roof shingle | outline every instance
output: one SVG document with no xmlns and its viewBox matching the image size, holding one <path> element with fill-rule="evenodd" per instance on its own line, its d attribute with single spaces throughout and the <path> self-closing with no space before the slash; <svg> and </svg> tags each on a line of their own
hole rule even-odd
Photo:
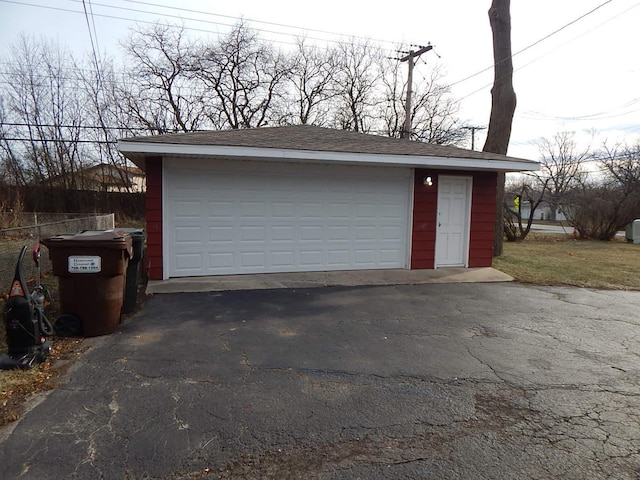
<svg viewBox="0 0 640 480">
<path fill-rule="evenodd" d="M 199 145 L 232 146 L 317 151 L 393 155 L 424 156 L 506 161 L 513 160 L 529 162 L 536 165 L 537 162 L 496 154 L 463 149 L 457 147 L 431 144 L 403 139 L 399 139 L 308 125 L 293 125 L 295 126 L 267 127 L 250 129 L 207 131 L 126 138 L 121 141 L 131 142 L 185 145 Z"/>
</svg>

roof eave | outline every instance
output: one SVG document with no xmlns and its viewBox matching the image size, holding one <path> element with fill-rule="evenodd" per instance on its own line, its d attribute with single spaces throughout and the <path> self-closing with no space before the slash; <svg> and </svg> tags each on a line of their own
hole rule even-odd
<svg viewBox="0 0 640 480">
<path fill-rule="evenodd" d="M 500 160 L 422 155 L 404 155 L 307 150 L 231 146 L 182 144 L 142 142 L 129 142 L 125 140 L 118 140 L 118 150 L 140 168 L 145 169 L 145 158 L 151 156 L 170 156 L 210 158 L 247 158 L 259 160 L 271 160 L 287 162 L 313 162 L 375 166 L 387 166 L 465 170 L 476 170 L 510 172 L 539 170 L 539 162 L 508 157 Z"/>
</svg>

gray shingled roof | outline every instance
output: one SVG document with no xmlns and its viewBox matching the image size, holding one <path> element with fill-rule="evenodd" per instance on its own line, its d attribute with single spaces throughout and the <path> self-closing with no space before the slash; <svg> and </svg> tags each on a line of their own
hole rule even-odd
<svg viewBox="0 0 640 480">
<path fill-rule="evenodd" d="M 268 127 L 234 130 L 207 131 L 127 138 L 120 141 L 126 142 L 183 145 L 199 145 L 230 146 L 335 152 L 438 157 L 507 161 L 512 160 L 529 162 L 537 166 L 537 162 L 497 154 L 474 151 L 453 147 L 359 133 L 345 130 L 339 130 L 307 125 L 296 125 L 294 126 Z"/>
</svg>

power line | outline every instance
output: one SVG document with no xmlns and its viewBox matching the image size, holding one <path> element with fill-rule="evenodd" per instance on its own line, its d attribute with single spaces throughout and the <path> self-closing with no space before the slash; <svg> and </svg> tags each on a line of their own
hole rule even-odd
<svg viewBox="0 0 640 480">
<path fill-rule="evenodd" d="M 91 2 L 91 0 L 89 0 L 90 13 L 93 29 L 96 45 L 97 50 L 100 51 L 100 46 L 99 48 L 97 29 L 95 23 L 95 18 L 93 12 L 93 6 Z"/>
<path fill-rule="evenodd" d="M 61 139 L 51 139 L 29 138 L 18 138 L 4 137 L 0 135 L 0 140 L 9 141 L 39 142 L 44 143 L 50 142 L 55 143 L 67 143 L 71 144 L 80 143 L 103 144 L 117 144 L 117 141 L 92 140 L 76 139 L 71 140 Z"/>
<path fill-rule="evenodd" d="M 552 120 L 575 121 L 586 121 L 603 120 L 621 117 L 633 114 L 640 109 L 637 108 L 619 113 L 615 113 L 622 109 L 625 109 L 640 102 L 640 98 L 637 98 L 609 110 L 604 111 L 591 114 L 575 116 L 559 116 L 546 114 L 531 110 L 527 112 L 523 112 L 520 116 L 523 118 L 527 118 L 533 120 Z"/>
<path fill-rule="evenodd" d="M 266 21 L 257 20 L 249 18 L 244 19 L 240 17 L 213 13 L 203 11 L 171 6 L 162 5 L 154 3 L 135 0 L 123 0 L 131 3 L 145 5 L 173 10 L 212 16 L 232 19 L 237 21 L 241 21 L 245 20 L 254 23 L 274 26 L 305 31 L 306 32 L 313 32 L 337 36 L 347 37 L 355 39 L 369 40 L 381 43 L 395 44 L 396 42 L 388 40 L 351 35 L 347 35 L 343 33 L 311 28 Z M 157 14 L 156 12 L 148 12 Z"/>
<path fill-rule="evenodd" d="M 512 57 L 519 54 L 532 47 L 538 44 L 608 4 L 614 0 L 608 0 L 586 13 L 524 48 L 513 54 Z M 236 17 L 210 13 L 198 10 L 193 10 L 184 8 L 160 5 L 155 3 L 132 0 L 123 0 L 131 3 L 136 4 L 162 8 L 178 11 L 183 11 L 205 15 L 215 16 L 239 20 L 243 20 L 239 17 Z M 95 21 L 93 14 L 92 5 L 108 7 L 167 17 L 184 19 L 178 16 L 152 12 L 148 10 L 134 9 L 127 9 L 123 7 L 115 7 L 96 3 L 89 0 L 89 5 L 91 12 L 95 33 Z M 31 4 L 22 2 L 7 0 L 0 0 L 2 2 L 71 12 L 76 14 L 82 12 L 62 8 Z M 114 18 L 127 21 L 151 24 L 155 24 L 155 22 L 151 22 L 100 14 L 95 15 L 109 18 Z M 302 28 L 289 25 L 251 20 L 253 22 L 264 24 L 271 24 L 275 26 L 286 28 Z M 457 101 L 463 100 L 490 87 L 491 83 L 465 96 Z M 232 26 L 227 24 L 199 19 L 191 18 L 187 18 L 186 20 L 198 21 L 218 25 Z M 338 33 L 320 30 L 306 29 L 329 35 L 339 35 Z M 460 83 L 476 75 L 476 74 L 453 83 L 448 86 L 452 86 Z M 212 31 L 183 27 L 188 30 L 201 31 L 208 33 Z M 631 9 L 636 7 L 640 4 L 637 4 L 614 17 L 608 20 L 609 21 Z M 70 0 L 84 5 L 85 0 Z M 516 71 L 533 63 L 536 59 L 517 69 Z M 286 35 L 282 32 L 271 32 L 279 35 Z M 479 74 L 493 67 L 489 67 L 477 73 Z M 352 37 L 355 38 L 365 38 L 363 37 Z M 81 68 L 76 71 L 83 71 Z M 263 30 L 266 32 L 270 32 L 269 30 Z M 73 71 L 70 67 L 68 71 Z M 86 9 L 85 11 L 85 20 L 86 18 Z M 96 44 L 97 42 L 97 33 L 96 35 Z"/>
<path fill-rule="evenodd" d="M 49 6 L 50 5 L 41 5 L 17 1 L 15 0 L 0 0 L 0 2 L 33 7 L 78 14 L 82 14 L 81 11 L 66 8 Z M 95 16 L 99 17 L 125 21 L 130 22 L 134 22 L 153 25 L 157 23 L 143 20 L 96 13 Z M 206 30 L 189 27 L 190 28 L 184 27 L 189 30 L 202 32 L 211 34 L 211 30 Z M 206 22 L 209 23 L 232 27 L 232 25 L 215 22 Z M 82 0 L 71 0 L 74 1 L 82 2 Z M 118 7 L 121 9 L 125 9 L 124 7 Z M 126 9 L 129 10 L 137 11 L 133 9 Z M 195 22 L 200 20 L 194 19 Z M 172 16 L 168 15 L 162 15 L 165 16 Z"/>
<path fill-rule="evenodd" d="M 8 126 L 34 127 L 59 128 L 70 128 L 93 129 L 98 129 L 121 130 L 137 130 L 144 131 L 149 129 L 138 127 L 117 127 L 109 126 L 101 127 L 103 126 L 77 125 L 53 124 L 31 123 L 2 122 L 0 123 L 0 127 L 5 125 Z"/>
<path fill-rule="evenodd" d="M 484 130 L 488 127 L 480 126 L 464 126 L 460 128 L 468 130 L 471 132 L 471 150 L 475 150 L 475 132 L 480 130 Z"/>
<path fill-rule="evenodd" d="M 166 14 L 137 9 L 94 3 L 94 5 L 137 13 L 156 15 L 161 17 L 177 19 L 183 21 L 187 21 L 198 22 L 207 24 L 233 28 L 235 24 L 225 23 L 195 18 L 187 18 L 177 15 Z M 59 7 L 55 7 L 46 5 L 40 5 L 13 0 L 0 0 L 0 2 L 47 9 L 78 14 L 82 14 L 81 11 Z M 158 21 L 153 21 L 130 18 L 100 13 L 94 13 L 93 16 L 149 25 L 156 25 Z M 351 45 L 351 41 L 332 40 L 330 39 L 305 36 L 306 39 L 336 44 Z M 200 28 L 190 27 L 183 25 L 182 28 L 190 31 L 216 35 L 219 37 L 224 34 Z M 252 30 L 260 32 L 283 36 L 295 36 L 289 33 L 252 27 Z M 296 46 L 296 43 L 272 39 L 271 41 L 285 45 Z M 342 35 L 346 38 L 361 39 L 376 41 L 365 37 L 361 37 L 345 34 Z M 383 43 L 393 44 L 397 43 L 384 39 Z M 228 17 L 241 21 L 243 20 L 238 17 Z M 80 3 L 84 0 L 69 0 L 75 2 Z M 291 27 L 298 28 L 303 32 L 306 30 L 302 27 Z M 171 27 L 179 27 L 175 25 L 168 25 Z"/>
<path fill-rule="evenodd" d="M 93 55 L 95 63 L 97 72 L 98 70 L 98 62 L 96 49 L 97 39 L 97 35 L 95 31 L 95 22 L 94 25 L 94 34 L 92 34 L 92 32 L 88 14 L 85 0 L 82 0 L 82 3 L 88 31 L 90 39 Z M 96 36 L 95 45 L 94 42 L 94 35 Z M 92 17 L 93 19 L 93 12 Z"/>
<path fill-rule="evenodd" d="M 524 52 L 546 40 L 593 13 L 613 1 L 614 0 L 607 0 L 589 11 L 550 33 L 539 39 L 513 54 L 509 58 L 513 59 L 517 55 Z M 450 86 L 454 86 L 477 76 L 491 69 L 496 65 L 491 65 L 475 73 L 455 82 L 451 83 Z M 476 91 L 468 96 L 478 92 Z M 483 87 L 481 90 L 487 87 Z M 501 60 L 506 61 L 507 59 Z"/>
<path fill-rule="evenodd" d="M 590 14 L 607 3 L 609 3 L 614 0 L 609 0 L 561 28 L 537 41 L 512 55 L 512 57 L 518 54 L 548 38 L 563 29 Z M 566 42 L 560 46 L 564 46 L 609 22 L 624 14 L 634 8 L 640 7 L 640 2 L 601 23 L 597 26 L 567 42 Z M 493 81 L 483 86 L 460 98 L 458 101 L 461 101 L 487 89 L 493 85 Z M 544 54 L 530 61 L 529 62 L 514 69 L 514 72 L 519 71 L 541 59 L 546 57 L 549 54 Z M 492 67 L 490 67 L 477 73 L 450 85 L 451 86 L 455 85 L 484 72 Z"/>
<path fill-rule="evenodd" d="M 234 25 L 195 18 L 187 18 L 177 15 L 103 4 L 94 3 L 92 4 L 104 7 L 171 18 L 231 27 Z M 344 34 L 318 29 L 312 29 L 279 23 L 248 19 L 250 22 L 319 33 L 330 35 L 338 35 L 347 36 L 354 39 L 365 39 L 390 44 L 395 42 L 389 40 L 375 39 Z M 215 17 L 227 18 L 243 22 L 243 18 L 229 15 L 217 14 L 203 11 L 171 6 L 162 5 L 155 3 L 136 0 L 123 0 L 130 3 L 193 13 Z M 531 48 L 599 9 L 614 0 L 608 0 L 586 13 L 517 52 L 511 56 L 515 56 Z M 82 13 L 77 11 L 63 8 L 32 4 L 13 0 L 0 0 L 0 2 L 64 11 L 74 13 Z M 155 22 L 134 19 L 103 14 L 94 14 L 97 16 L 147 24 L 155 24 Z M 455 82 L 449 84 L 450 87 L 459 84 L 491 69 L 493 65 L 486 68 Z M 291 35 L 287 33 L 263 29 L 253 28 L 254 30 L 279 35 Z M 307 37 L 313 40 L 318 40 L 333 43 L 350 43 L 340 41 Z M 184 26 L 186 30 L 198 31 L 211 34 L 211 31 Z M 296 45 L 289 42 L 271 40 L 277 43 Z M 469 96 L 485 89 L 486 86 L 468 95 Z M 84 4 L 84 0 L 70 0 L 72 1 Z"/>
</svg>

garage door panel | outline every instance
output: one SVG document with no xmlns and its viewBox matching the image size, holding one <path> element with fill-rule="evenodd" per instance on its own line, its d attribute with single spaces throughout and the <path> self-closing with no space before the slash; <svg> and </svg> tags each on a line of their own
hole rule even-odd
<svg viewBox="0 0 640 480">
<path fill-rule="evenodd" d="M 264 218 L 265 214 L 265 206 L 263 202 L 255 201 L 243 201 L 240 206 L 241 216 L 247 218 L 256 218 L 260 219 Z"/>
<path fill-rule="evenodd" d="M 328 207 L 328 214 L 330 218 L 335 219 L 349 219 L 351 215 L 351 205 L 346 202 L 342 203 L 330 203 Z"/>
<path fill-rule="evenodd" d="M 290 202 L 276 201 L 271 203 L 271 212 L 273 218 L 280 219 L 286 219 L 295 220 L 295 204 Z"/>
<path fill-rule="evenodd" d="M 398 262 L 401 257 L 404 253 L 400 250 L 396 249 L 380 249 L 380 262 L 385 265 L 390 264 L 394 264 Z"/>
<path fill-rule="evenodd" d="M 292 225 L 272 225 L 270 235 L 270 240 L 274 242 L 285 242 L 290 243 L 294 241 L 295 235 L 295 227 Z"/>
<path fill-rule="evenodd" d="M 235 213 L 234 202 L 226 201 L 209 201 L 207 210 L 208 211 L 204 212 L 209 219 L 221 220 L 222 219 L 234 219 Z"/>
<path fill-rule="evenodd" d="M 377 257 L 376 250 L 372 249 L 355 249 L 355 261 L 356 265 L 362 267 L 369 266 L 373 267 L 376 263 Z"/>
<path fill-rule="evenodd" d="M 328 261 L 329 265 L 336 267 L 348 267 L 350 264 L 350 253 L 348 249 L 328 249 L 327 253 L 328 257 Z"/>
<path fill-rule="evenodd" d="M 403 205 L 391 204 L 381 204 L 378 212 L 380 219 L 393 219 L 400 220 L 405 213 L 405 208 Z"/>
<path fill-rule="evenodd" d="M 407 262 L 408 211 L 410 176 L 410 169 L 370 169 L 369 175 L 362 175 L 351 167 L 313 167 L 314 173 L 307 173 L 299 166 L 274 168 L 274 172 L 247 173 L 231 163 L 217 162 L 222 168 L 214 172 L 202 169 L 186 170 L 184 161 L 172 167 L 169 161 L 166 186 L 167 224 L 173 228 L 167 231 L 169 276 L 216 275 L 239 273 L 255 273 L 336 270 L 370 268 L 404 268 Z"/>
<path fill-rule="evenodd" d="M 222 242 L 234 242 L 235 238 L 234 226 L 216 226 L 218 225 L 209 227 L 209 242 L 217 243 Z"/>
<path fill-rule="evenodd" d="M 266 227 L 259 225 L 251 225 L 247 226 L 242 226 L 240 229 L 240 242 L 251 242 L 253 243 L 257 242 L 264 243 L 266 238 L 265 237 L 265 233 Z"/>
<path fill-rule="evenodd" d="M 175 218 L 199 218 L 202 213 L 202 201 L 178 201 L 175 203 L 174 212 Z"/>
<path fill-rule="evenodd" d="M 300 225 L 300 242 L 322 242 L 323 240 L 324 230 L 323 226 L 317 225 Z"/>
<path fill-rule="evenodd" d="M 229 252 L 227 253 L 212 253 L 208 255 L 209 262 L 209 266 L 213 271 L 220 272 L 221 270 L 226 273 L 233 271 L 234 265 L 234 257 L 233 253 Z"/>
<path fill-rule="evenodd" d="M 371 240 L 376 238 L 377 229 L 372 225 L 368 226 L 359 226 L 355 228 L 355 238 L 358 242 L 358 240 Z"/>
<path fill-rule="evenodd" d="M 271 266 L 275 268 L 285 268 L 290 265 L 295 263 L 295 259 L 296 255 L 294 250 L 275 250 L 271 252 Z"/>
<path fill-rule="evenodd" d="M 199 245 L 202 240 L 202 228 L 198 226 L 190 226 L 186 227 L 182 226 L 176 226 L 175 230 L 175 234 L 176 242 L 183 244 L 194 243 Z"/>
<path fill-rule="evenodd" d="M 181 253 L 177 252 L 175 256 L 176 260 L 176 265 L 177 269 L 182 270 L 200 270 L 202 266 L 203 262 L 202 254 L 198 253 Z"/>
<path fill-rule="evenodd" d="M 404 234 L 403 230 L 398 226 L 383 226 L 379 229 L 380 239 L 383 240 L 396 242 L 401 240 Z"/>
<path fill-rule="evenodd" d="M 363 203 L 361 204 L 357 204 L 355 210 L 355 214 L 357 218 L 376 218 L 377 214 L 377 205 L 370 203 Z"/>
<path fill-rule="evenodd" d="M 305 249 L 300 249 L 300 264 L 305 267 L 315 269 L 320 268 L 324 265 L 323 258 L 323 254 L 322 250 L 318 249 L 313 249 L 309 250 Z"/>
<path fill-rule="evenodd" d="M 265 263 L 265 252 L 261 250 L 255 250 L 253 251 L 245 251 L 240 253 L 241 268 L 246 269 L 252 269 L 258 267 L 262 267 Z"/>
<path fill-rule="evenodd" d="M 311 219 L 315 220 L 323 218 L 325 212 L 323 204 L 319 202 L 315 203 L 304 202 L 298 205 L 298 214 L 299 218 L 303 220 L 307 219 Z"/>
<path fill-rule="evenodd" d="M 351 237 L 351 227 L 348 225 L 331 225 L 327 227 L 327 242 L 348 242 Z"/>
</svg>

